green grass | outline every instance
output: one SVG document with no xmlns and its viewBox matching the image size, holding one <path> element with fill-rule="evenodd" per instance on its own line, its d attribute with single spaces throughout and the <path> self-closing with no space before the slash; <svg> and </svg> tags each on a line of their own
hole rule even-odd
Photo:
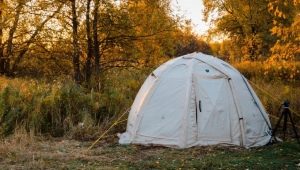
<svg viewBox="0 0 300 170">
<path fill-rule="evenodd" d="M 120 166 L 125 168 L 134 169 L 139 169 L 142 167 L 146 169 L 179 169 L 177 168 L 186 169 L 293 169 L 300 168 L 296 165 L 300 162 L 300 145 L 295 143 L 289 142 L 284 143 L 272 146 L 267 146 L 259 148 L 247 150 L 248 149 L 239 149 L 220 147 L 204 147 L 194 148 L 183 150 L 165 149 L 161 149 L 157 150 L 156 154 L 146 156 L 142 159 L 138 159 L 133 161 L 121 161 Z M 130 154 L 137 154 L 144 151 L 136 148 L 136 152 Z"/>
<path fill-rule="evenodd" d="M 196 147 L 185 149 L 175 149 L 162 147 L 130 145 L 122 146 L 117 144 L 116 139 L 105 141 L 101 141 L 94 149 L 86 150 L 92 142 L 82 142 L 71 140 L 60 139 L 34 140 L 30 140 L 23 136 L 10 140 L 7 139 L 0 144 L 0 169 L 46 169 L 44 168 L 53 169 L 300 169 L 300 145 L 293 141 L 290 141 L 269 146 L 265 146 L 257 148 L 248 149 L 237 147 L 212 146 L 204 147 Z M 22 140 L 18 141 L 20 137 Z"/>
</svg>

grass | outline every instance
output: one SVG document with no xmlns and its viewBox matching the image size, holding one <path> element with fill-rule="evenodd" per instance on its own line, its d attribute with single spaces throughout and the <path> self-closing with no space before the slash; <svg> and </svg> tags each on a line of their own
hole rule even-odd
<svg viewBox="0 0 300 170">
<path fill-rule="evenodd" d="M 245 149 L 237 147 L 224 147 L 220 146 L 198 147 L 180 150 L 161 147 L 149 147 L 133 145 L 127 146 L 121 146 L 117 144 L 116 132 L 124 132 L 125 122 L 114 128 L 106 138 L 98 143 L 96 147 L 88 151 L 87 149 L 92 143 L 104 130 L 108 128 L 112 121 L 131 104 L 139 87 L 144 80 L 146 74 L 141 74 L 134 72 L 112 72 L 109 77 L 104 77 L 101 86 L 98 85 L 89 89 L 75 84 L 67 80 L 58 80 L 54 82 L 18 78 L 14 79 L 8 79 L 0 76 L 0 169 L 133 169 L 300 169 L 300 145 L 293 141 L 286 142 L 270 146 L 250 149 Z M 288 82 L 282 81 L 282 77 L 277 78 L 262 76 L 263 71 L 257 72 L 248 68 L 262 66 L 256 63 L 245 63 L 239 66 L 240 71 L 259 87 L 252 85 L 265 107 L 268 113 L 274 116 L 278 116 L 278 109 L 283 99 L 289 99 L 293 110 L 300 113 L 300 92 L 298 79 L 290 80 Z M 300 117 L 293 113 L 294 121 L 299 127 Z M 271 95 L 267 95 L 258 88 L 260 88 L 267 92 Z M 273 125 L 277 120 L 271 117 Z"/>
<path fill-rule="evenodd" d="M 95 134 L 95 130 L 99 131 L 100 128 L 110 123 L 111 120 L 130 106 L 140 85 L 143 75 L 138 77 L 134 72 L 127 71 L 111 77 L 104 77 L 101 89 L 92 88 L 88 88 L 79 85 L 70 80 L 66 79 L 48 82 L 44 80 L 37 80 L 21 78 L 11 79 L 0 76 L 0 136 L 7 136 L 13 134 L 17 128 L 24 128 L 28 132 L 39 134 L 50 135 L 58 137 L 70 134 L 78 138 L 84 138 L 84 134 L 91 136 L 86 138 L 93 138 L 92 134 Z M 78 131 L 78 125 L 83 125 L 84 129 Z M 132 78 L 127 80 L 128 75 Z"/>
<path fill-rule="evenodd" d="M 95 138 L 95 134 L 101 127 L 105 127 L 116 117 L 130 106 L 140 86 L 144 80 L 149 70 L 132 70 L 111 70 L 105 75 L 101 77 L 101 82 L 99 85 L 98 79 L 92 79 L 89 87 L 77 85 L 68 78 L 59 78 L 56 80 L 37 80 L 25 78 L 19 78 L 11 79 L 4 77 L 0 77 L 0 136 L 7 136 L 13 134 L 16 129 L 23 128 L 28 132 L 59 137 L 71 134 L 76 139 L 85 139 L 87 140 Z M 276 70 L 270 75 L 265 73 L 265 65 L 260 62 L 243 62 L 234 64 L 245 76 L 257 85 L 270 93 L 276 100 L 257 89 L 255 89 L 268 112 L 269 113 L 278 117 L 278 108 L 284 99 L 290 99 L 292 109 L 299 113 L 295 118 L 296 125 L 300 123 L 300 99 L 299 101 L 300 91 L 299 86 L 300 80 L 296 79 L 300 77 L 296 76 L 294 80 L 284 77 L 282 70 L 277 67 L 271 68 Z M 298 75 L 298 70 L 290 70 L 289 74 Z M 295 62 L 296 67 L 300 69 L 300 62 Z M 84 129 L 78 128 L 78 125 L 83 125 Z M 283 81 L 282 78 L 287 78 L 288 82 Z"/>
<path fill-rule="evenodd" d="M 197 147 L 186 149 L 175 149 L 160 147 L 132 145 L 122 146 L 117 144 L 116 137 L 105 141 L 101 141 L 98 146 L 90 150 L 87 149 L 91 142 L 83 142 L 58 138 L 47 139 L 35 137 L 31 137 L 27 135 L 16 134 L 0 142 L 0 169 L 93 169 L 300 169 L 300 145 L 293 141 L 286 142 L 264 147 L 250 149 L 246 149 L 238 147 L 225 147 L 219 146 Z"/>
</svg>

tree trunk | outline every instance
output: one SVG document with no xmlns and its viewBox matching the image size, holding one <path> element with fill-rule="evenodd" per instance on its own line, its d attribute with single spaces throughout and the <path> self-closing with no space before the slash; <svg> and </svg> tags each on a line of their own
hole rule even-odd
<svg viewBox="0 0 300 170">
<path fill-rule="evenodd" d="M 73 63 L 74 75 L 74 79 L 76 83 L 80 83 L 81 76 L 80 75 L 80 63 L 79 59 L 80 55 L 79 56 L 80 50 L 79 50 L 78 33 L 78 26 L 76 10 L 76 0 L 71 0 L 72 16 L 72 28 L 73 34 L 72 32 L 73 42 Z"/>
<path fill-rule="evenodd" d="M 2 15 L 3 9 L 3 0 L 0 0 L 0 75 L 4 74 L 5 72 L 4 65 L 4 61 L 3 46 L 2 42 L 3 36 L 3 13 Z"/>
<path fill-rule="evenodd" d="M 12 65 L 10 69 L 11 72 L 14 72 L 24 56 L 29 49 L 29 47 L 33 42 L 34 44 L 35 39 L 42 30 L 47 22 L 51 19 L 60 11 L 63 6 L 63 4 L 60 4 L 57 9 L 56 11 L 55 11 L 44 20 L 36 29 L 30 37 L 26 42 L 24 47 L 23 48 L 19 53 L 15 60 L 11 65 Z"/>
<path fill-rule="evenodd" d="M 88 83 L 90 82 L 91 72 L 91 62 L 93 53 L 92 42 L 91 32 L 90 23 L 90 4 L 91 0 L 87 0 L 87 4 L 86 19 L 86 28 L 87 34 L 86 32 L 87 36 L 87 57 L 86 62 L 85 79 L 86 83 Z"/>
<path fill-rule="evenodd" d="M 7 47 L 6 54 L 4 61 L 4 74 L 10 75 L 10 60 L 13 55 L 13 41 L 14 35 L 16 31 L 18 24 L 21 11 L 24 5 L 24 3 L 23 2 L 19 2 L 18 6 L 16 8 L 16 12 L 14 21 L 12 26 L 10 30 L 9 31 L 7 43 Z"/>
<path fill-rule="evenodd" d="M 100 67 L 100 56 L 99 47 L 98 32 L 97 33 L 98 29 L 97 30 L 98 22 L 98 17 L 99 13 L 98 15 L 99 0 L 95 0 L 94 16 L 93 25 L 93 33 L 94 47 L 94 51 L 93 49 L 95 60 L 95 71 L 97 74 L 100 73 L 101 68 Z"/>
</svg>

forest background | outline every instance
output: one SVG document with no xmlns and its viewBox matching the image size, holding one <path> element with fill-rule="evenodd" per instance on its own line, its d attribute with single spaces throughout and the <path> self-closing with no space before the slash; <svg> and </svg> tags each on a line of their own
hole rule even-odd
<svg viewBox="0 0 300 170">
<path fill-rule="evenodd" d="M 191 22 L 173 13 L 169 0 L 126 0 L 122 1 L 102 0 L 0 0 L 0 136 L 5 137 L 20 131 L 36 135 L 59 137 L 63 136 L 83 140 L 94 140 L 123 112 L 130 107 L 138 90 L 148 74 L 161 64 L 168 60 L 178 56 L 194 52 L 201 52 L 218 57 L 232 64 L 248 78 L 259 95 L 273 122 L 277 121 L 278 113 L 278 108 L 284 99 L 290 99 L 292 108 L 295 112 L 295 121 L 299 125 L 300 91 L 300 0 L 203 0 L 205 21 L 211 21 L 211 27 L 206 35 L 200 36 L 193 32 Z M 117 132 L 125 130 L 125 120 L 113 130 Z"/>
</svg>

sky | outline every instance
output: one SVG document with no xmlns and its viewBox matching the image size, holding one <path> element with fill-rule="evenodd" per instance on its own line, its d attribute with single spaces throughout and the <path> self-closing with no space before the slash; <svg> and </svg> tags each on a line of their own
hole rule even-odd
<svg viewBox="0 0 300 170">
<path fill-rule="evenodd" d="M 203 14 L 202 14 L 204 7 L 202 1 L 203 0 L 172 0 L 171 3 L 174 13 L 179 15 L 182 16 L 182 15 L 185 16 L 186 19 L 191 19 L 194 30 L 194 32 L 200 34 L 198 35 L 202 35 L 206 33 L 206 32 L 209 28 L 209 24 L 203 21 Z"/>
</svg>

